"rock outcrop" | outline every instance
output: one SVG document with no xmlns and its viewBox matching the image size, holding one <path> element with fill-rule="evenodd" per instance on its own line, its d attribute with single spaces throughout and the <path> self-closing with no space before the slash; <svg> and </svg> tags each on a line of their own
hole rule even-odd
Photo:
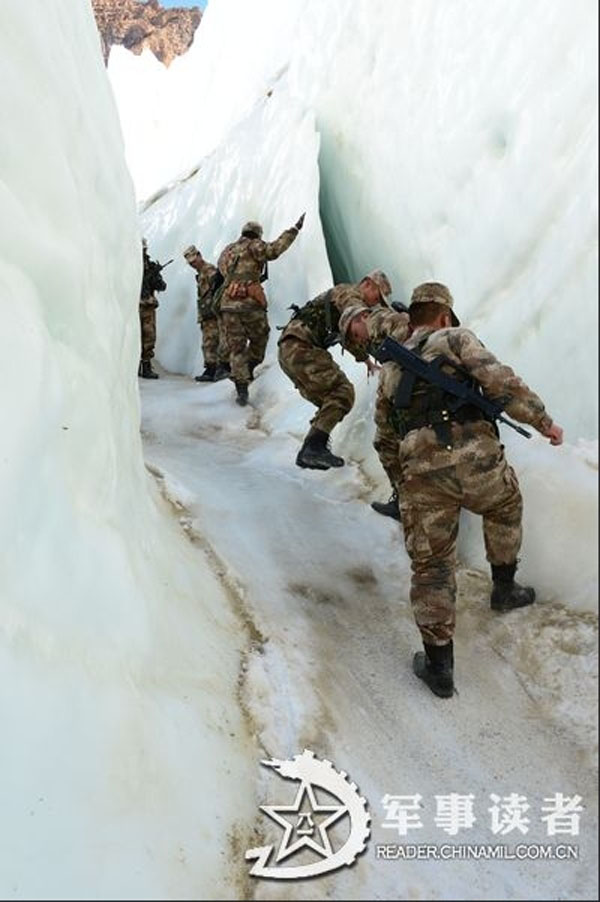
<svg viewBox="0 0 600 902">
<path fill-rule="evenodd" d="M 175 57 L 186 52 L 192 44 L 195 32 L 201 20 L 202 13 L 199 7 L 187 8 L 183 7 L 163 8 L 158 0 L 148 0 L 144 3 L 137 0 L 91 0 L 101 38 L 105 64 L 108 60 L 110 49 L 114 44 L 121 44 L 138 56 L 144 48 L 149 48 L 161 62 L 168 66 Z"/>
</svg>

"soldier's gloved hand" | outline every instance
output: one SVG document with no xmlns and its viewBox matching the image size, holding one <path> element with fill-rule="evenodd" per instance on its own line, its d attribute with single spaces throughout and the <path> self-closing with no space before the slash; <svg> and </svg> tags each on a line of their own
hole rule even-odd
<svg viewBox="0 0 600 902">
<path fill-rule="evenodd" d="M 305 214 L 304 212 L 299 218 L 295 224 L 295 228 L 299 231 L 302 227 L 304 222 Z"/>
<path fill-rule="evenodd" d="M 550 445 L 558 446 L 563 443 L 563 429 L 557 424 L 553 423 L 542 431 L 542 435 L 550 440 Z"/>
</svg>

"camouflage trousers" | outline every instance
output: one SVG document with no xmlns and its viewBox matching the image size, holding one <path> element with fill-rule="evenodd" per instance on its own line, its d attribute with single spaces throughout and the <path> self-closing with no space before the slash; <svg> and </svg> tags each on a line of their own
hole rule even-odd
<svg viewBox="0 0 600 902">
<path fill-rule="evenodd" d="M 225 339 L 225 331 L 217 317 L 210 317 L 201 320 L 200 325 L 202 340 L 202 350 L 204 363 L 205 367 L 213 367 L 219 364 L 226 364 L 229 360 L 229 355 L 227 345 Z"/>
<path fill-rule="evenodd" d="M 381 424 L 377 423 L 373 446 L 377 453 L 381 464 L 387 475 L 393 489 L 399 492 L 402 484 L 402 471 L 400 463 L 399 450 L 400 443 L 398 433 L 387 423 Z"/>
<path fill-rule="evenodd" d="M 340 368 L 326 350 L 314 346 L 290 336 L 282 339 L 279 344 L 278 355 L 279 363 L 284 373 L 288 376 L 302 396 L 319 409 L 310 422 L 313 427 L 329 434 L 337 423 L 341 421 L 352 408 L 354 401 L 354 388 Z"/>
<path fill-rule="evenodd" d="M 246 384 L 252 381 L 250 373 L 249 363 L 256 365 L 262 362 L 264 358 L 270 330 L 266 310 L 253 308 L 247 311 L 231 312 L 225 311 L 221 313 L 221 322 L 224 332 L 224 340 L 229 351 L 229 361 L 231 369 L 231 377 L 233 381 Z"/>
<path fill-rule="evenodd" d="M 522 531 L 522 499 L 516 475 L 506 461 L 501 445 L 486 441 L 486 456 L 478 455 L 477 442 L 471 442 L 461 450 L 470 449 L 456 464 L 440 469 L 404 475 L 400 504 L 406 547 L 412 563 L 411 602 L 415 619 L 425 643 L 442 646 L 452 639 L 455 630 L 456 566 L 456 547 L 460 510 L 464 508 L 482 516 L 487 559 L 493 564 L 515 563 L 521 545 Z"/>
<path fill-rule="evenodd" d="M 150 361 L 154 356 L 154 352 L 156 341 L 156 306 L 140 303 L 139 308 L 141 335 L 141 361 Z"/>
<path fill-rule="evenodd" d="M 392 403 L 385 393 L 383 379 L 384 371 L 381 371 L 379 379 L 376 398 L 374 419 L 376 428 L 373 444 L 382 466 L 387 475 L 393 489 L 398 491 L 402 481 L 402 471 L 400 461 L 400 437 L 390 423 L 390 416 L 392 409 Z"/>
</svg>

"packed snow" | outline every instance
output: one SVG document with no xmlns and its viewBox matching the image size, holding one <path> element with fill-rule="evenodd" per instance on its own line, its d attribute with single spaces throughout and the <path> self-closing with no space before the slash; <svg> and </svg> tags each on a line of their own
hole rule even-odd
<svg viewBox="0 0 600 902">
<path fill-rule="evenodd" d="M 107 80 L 90 8 L 64 0 L 32 8 L 7 0 L 0 6 L 1 82 L 0 188 L 4 209 L 0 261 L 5 312 L 2 357 L 5 423 L 1 482 L 5 560 L 0 581 L 4 812 L 0 888 L 6 898 L 596 898 L 597 453 L 596 386 L 596 5 L 590 0 L 517 2 L 342 0 L 211 0 L 191 50 L 166 69 L 150 55 L 112 48 Z M 287 322 L 290 303 L 301 303 L 337 280 L 358 278 L 376 266 L 390 273 L 396 299 L 407 300 L 415 283 L 434 277 L 451 285 L 461 317 L 538 391 L 567 434 L 564 447 L 501 433 L 526 498 L 521 574 L 539 590 L 535 607 L 502 617 L 492 616 L 479 521 L 466 515 L 461 527 L 456 676 L 459 695 L 449 703 L 435 700 L 409 671 L 418 636 L 408 601 L 410 571 L 400 526 L 373 513 L 368 503 L 390 491 L 372 446 L 375 381 L 345 354 L 334 353 L 358 389 L 354 410 L 334 432 L 334 449 L 348 459 L 337 472 L 300 471 L 293 462 L 311 413 L 275 362 L 276 326 Z M 294 756 L 306 746 L 348 772 L 368 800 L 373 821 L 371 847 L 352 868 L 297 885 L 248 879 L 244 852 L 267 829 L 258 808 L 274 790 L 259 766 L 261 758 Z M 555 791 L 583 797 L 583 811 L 578 861 L 382 862 L 373 845 L 398 840 L 383 826 L 385 793 L 421 793 L 429 815 L 436 793 L 474 793 L 479 822 L 460 842 L 497 843 L 486 822 L 490 794 L 524 793 L 535 811 Z M 189 378 L 202 369 L 193 275 L 181 252 L 195 242 L 211 261 L 252 217 L 274 238 L 306 211 L 305 227 L 288 252 L 269 266 L 270 344 L 245 411 L 234 405 L 232 384 L 199 385 Z M 137 383 L 140 234 L 147 236 L 151 257 L 172 262 L 158 312 L 158 382 Z M 427 825 L 416 842 L 443 843 L 441 832 Z M 538 815 L 526 842 L 548 842 Z"/>
</svg>

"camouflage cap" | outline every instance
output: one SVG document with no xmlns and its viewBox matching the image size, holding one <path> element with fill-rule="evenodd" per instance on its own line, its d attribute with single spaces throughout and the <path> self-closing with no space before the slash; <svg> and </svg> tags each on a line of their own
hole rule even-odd
<svg viewBox="0 0 600 902">
<path fill-rule="evenodd" d="M 412 292 L 409 308 L 414 304 L 423 303 L 436 303 L 445 306 L 449 308 L 454 326 L 459 326 L 460 322 L 453 309 L 454 300 L 448 288 L 441 283 L 433 282 L 428 282 L 418 285 Z"/>
<path fill-rule="evenodd" d="M 369 307 L 365 305 L 350 305 L 343 310 L 339 320 L 338 330 L 342 338 L 346 338 L 348 329 L 351 323 L 358 315 L 371 312 Z"/>
<path fill-rule="evenodd" d="M 390 282 L 386 274 L 380 270 L 375 270 L 368 273 L 364 278 L 369 279 L 377 285 L 382 299 L 384 299 L 390 295 L 392 291 Z"/>
<path fill-rule="evenodd" d="M 183 255 L 186 260 L 194 259 L 200 253 L 195 245 L 190 245 L 184 250 Z"/>
<path fill-rule="evenodd" d="M 242 235 L 249 233 L 255 234 L 258 238 L 262 237 L 263 231 L 262 227 L 259 222 L 253 221 L 249 221 L 244 224 L 242 231 Z"/>
</svg>

